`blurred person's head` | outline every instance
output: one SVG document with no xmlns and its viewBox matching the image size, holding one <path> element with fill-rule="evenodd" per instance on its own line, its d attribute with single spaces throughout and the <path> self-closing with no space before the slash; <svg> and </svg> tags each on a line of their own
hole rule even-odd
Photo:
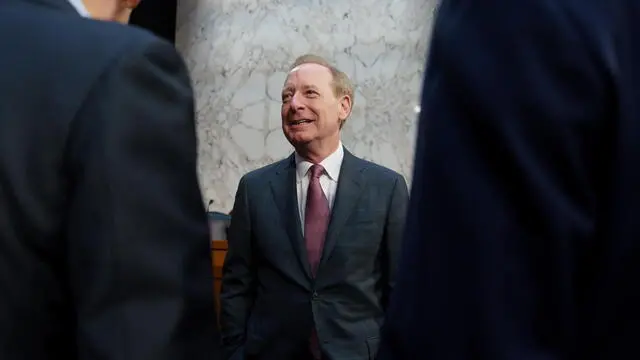
<svg viewBox="0 0 640 360">
<path fill-rule="evenodd" d="M 291 67 L 282 91 L 282 101 L 281 116 L 284 135 L 300 155 L 312 162 L 318 163 L 335 151 L 340 144 L 340 131 L 352 111 L 354 91 L 352 84 L 347 75 L 333 66 L 327 61 L 321 57 L 307 54 L 297 58 Z"/>
<path fill-rule="evenodd" d="M 141 0 L 82 0 L 87 10 L 93 18 L 101 20 L 116 21 L 123 23 L 128 23 L 132 12 L 138 5 Z"/>
</svg>

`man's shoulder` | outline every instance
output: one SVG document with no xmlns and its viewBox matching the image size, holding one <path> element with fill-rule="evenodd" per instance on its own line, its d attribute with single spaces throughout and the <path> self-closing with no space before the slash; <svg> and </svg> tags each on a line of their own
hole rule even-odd
<svg viewBox="0 0 640 360">
<path fill-rule="evenodd" d="M 0 10 L 0 29 L 2 33 L 13 34 L 13 40 L 7 39 L 1 42 L 2 46 L 9 46 L 13 43 L 21 42 L 22 46 L 12 49 L 12 52 L 25 53 L 43 62 L 50 62 L 60 69 L 66 66 L 74 67 L 76 72 L 94 70 L 99 65 L 105 66 L 119 56 L 123 56 L 136 49 L 142 49 L 153 43 L 162 41 L 146 30 L 113 22 L 100 21 L 84 18 L 74 13 L 60 11 L 37 7 L 32 9 L 25 7 L 8 7 Z"/>
<path fill-rule="evenodd" d="M 354 161 L 361 170 L 362 174 L 369 180 L 379 181 L 386 182 L 390 182 L 394 183 L 400 179 L 404 180 L 404 177 L 399 173 L 391 169 L 371 161 L 360 158 L 354 155 L 350 155 L 354 157 Z"/>
<path fill-rule="evenodd" d="M 150 45 L 155 43 L 164 42 L 148 31 L 134 26 L 129 26 L 114 22 L 98 21 L 77 17 L 69 20 L 66 24 L 57 24 L 66 29 L 51 36 L 58 37 L 58 41 L 62 43 L 60 50 L 72 52 L 83 51 L 87 57 L 91 56 L 93 60 L 103 59 L 107 61 L 111 60 L 115 57 L 121 56 L 143 50 Z"/>
<path fill-rule="evenodd" d="M 242 176 L 241 182 L 245 182 L 247 184 L 251 184 L 260 183 L 268 180 L 274 175 L 286 169 L 290 166 L 292 160 L 290 156 L 286 158 L 267 165 L 251 171 Z"/>
<path fill-rule="evenodd" d="M 0 34 L 11 34 L 11 36 L 0 36 L 0 67 L 15 69 L 0 75 L 0 93 L 12 93 L 12 98 L 19 102 L 27 103 L 36 98 L 57 111 L 61 120 L 70 121 L 95 88 L 117 94 L 111 88 L 99 86 L 110 77 L 121 79 L 120 74 L 129 79 L 135 72 L 153 62 L 165 68 L 183 65 L 181 58 L 171 44 L 142 29 L 115 23 L 84 18 L 75 13 L 29 5 L 20 6 L 0 6 Z"/>
</svg>

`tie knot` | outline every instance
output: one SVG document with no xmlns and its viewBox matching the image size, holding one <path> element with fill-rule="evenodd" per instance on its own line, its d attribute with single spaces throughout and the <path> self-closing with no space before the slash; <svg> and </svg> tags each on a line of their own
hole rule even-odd
<svg viewBox="0 0 640 360">
<path fill-rule="evenodd" d="M 310 173 L 312 178 L 318 178 L 323 174 L 324 170 L 323 166 L 318 164 L 314 164 L 310 169 Z"/>
</svg>

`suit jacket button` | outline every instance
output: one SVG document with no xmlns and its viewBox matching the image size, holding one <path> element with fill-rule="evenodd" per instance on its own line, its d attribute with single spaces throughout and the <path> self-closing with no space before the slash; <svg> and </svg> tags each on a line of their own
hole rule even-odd
<svg viewBox="0 0 640 360">
<path fill-rule="evenodd" d="M 319 297 L 317 292 L 313 292 L 312 297 L 313 300 L 317 300 Z"/>
</svg>

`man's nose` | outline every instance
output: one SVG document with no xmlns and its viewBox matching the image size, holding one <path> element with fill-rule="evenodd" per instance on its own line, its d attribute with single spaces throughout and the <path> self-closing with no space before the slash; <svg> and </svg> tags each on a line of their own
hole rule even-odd
<svg viewBox="0 0 640 360">
<path fill-rule="evenodd" d="M 299 94 L 298 92 L 294 93 L 291 99 L 291 108 L 292 110 L 296 110 L 300 109 L 304 107 L 303 103 L 304 103 Z"/>
</svg>

